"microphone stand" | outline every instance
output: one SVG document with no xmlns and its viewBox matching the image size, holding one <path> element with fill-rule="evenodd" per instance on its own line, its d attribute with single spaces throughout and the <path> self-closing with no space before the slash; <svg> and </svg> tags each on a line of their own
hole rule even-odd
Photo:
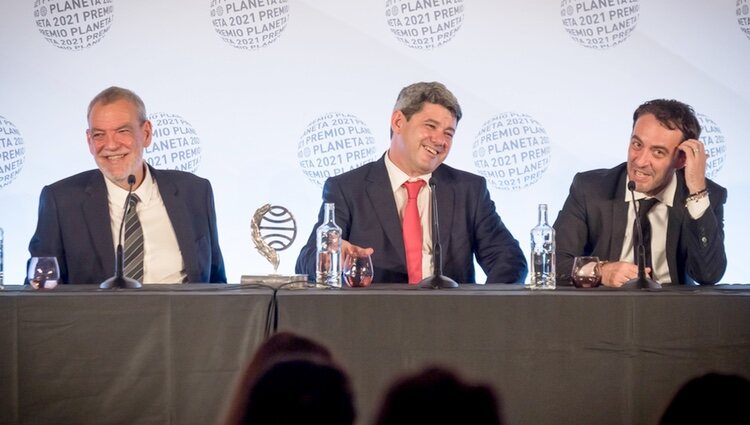
<svg viewBox="0 0 750 425">
<path fill-rule="evenodd" d="M 131 174 L 128 177 L 129 190 L 127 195 L 124 209 L 124 214 L 121 223 L 116 251 L 115 272 L 114 276 L 107 279 L 99 285 L 100 289 L 122 288 L 133 289 L 137 289 L 142 287 L 142 284 L 137 280 L 124 276 L 124 260 L 122 239 L 123 235 L 123 229 L 125 220 L 130 208 L 129 198 L 132 193 L 135 182 L 135 176 Z"/>
<path fill-rule="evenodd" d="M 634 193 L 635 187 L 635 182 L 631 181 L 628 184 L 628 188 L 631 194 L 634 206 L 637 230 L 638 232 L 639 241 L 637 249 L 638 276 L 626 282 L 622 287 L 625 289 L 657 289 L 661 288 L 661 284 L 660 284 L 646 275 L 645 270 L 645 247 L 643 241 L 643 234 L 639 211 L 641 210 L 635 199 Z"/>
<path fill-rule="evenodd" d="M 458 283 L 446 276 L 442 275 L 442 249 L 440 241 L 437 206 L 436 187 L 435 180 L 431 178 L 429 183 L 431 191 L 432 206 L 431 211 L 433 242 L 433 274 L 419 282 L 419 287 L 424 288 L 437 289 L 454 288 L 458 288 Z"/>
</svg>

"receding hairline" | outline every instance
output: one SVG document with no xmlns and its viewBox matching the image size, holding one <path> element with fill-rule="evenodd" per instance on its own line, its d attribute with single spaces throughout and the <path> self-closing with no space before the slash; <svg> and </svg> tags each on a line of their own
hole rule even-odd
<svg viewBox="0 0 750 425">
<path fill-rule="evenodd" d="M 100 105 L 109 105 L 120 101 L 124 101 L 128 102 L 135 107 L 137 116 L 141 124 L 145 123 L 148 119 L 144 102 L 136 93 L 128 89 L 115 86 L 111 86 L 97 94 L 89 103 L 87 111 L 87 122 L 90 123 L 91 113 L 95 106 Z"/>
</svg>

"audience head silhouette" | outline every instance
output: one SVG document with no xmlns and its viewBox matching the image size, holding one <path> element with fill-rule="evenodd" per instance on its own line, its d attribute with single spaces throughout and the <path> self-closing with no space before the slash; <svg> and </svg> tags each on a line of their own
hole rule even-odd
<svg viewBox="0 0 750 425">
<path fill-rule="evenodd" d="M 309 338 L 290 332 L 280 332 L 271 336 L 257 349 L 240 378 L 231 403 L 228 410 L 224 421 L 224 425 L 236 425 L 241 424 L 248 405 L 251 389 L 263 373 L 279 362 L 293 360 L 307 360 L 322 364 L 333 364 L 333 358 L 328 348 Z"/>
<path fill-rule="evenodd" d="M 348 378 L 340 369 L 331 364 L 323 364 L 307 360 L 291 360 L 277 363 L 272 366 L 259 377 L 251 389 L 242 424 L 265 425 L 325 424 L 330 425 L 351 425 L 355 418 L 353 399 Z"/>
<path fill-rule="evenodd" d="M 750 424 L 750 413 L 745 404 L 750 398 L 750 381 L 740 376 L 715 373 L 710 373 L 691 379 L 682 386 L 676 394 L 662 416 L 660 424 L 665 425 L 698 423 L 705 424 Z"/>
<path fill-rule="evenodd" d="M 410 425 L 422 423 L 428 424 L 451 424 L 496 425 L 502 424 L 498 401 L 492 389 L 484 385 L 473 385 L 463 382 L 451 371 L 438 367 L 430 367 L 418 373 L 401 378 L 392 385 L 386 395 L 375 423 L 377 425 Z"/>
</svg>

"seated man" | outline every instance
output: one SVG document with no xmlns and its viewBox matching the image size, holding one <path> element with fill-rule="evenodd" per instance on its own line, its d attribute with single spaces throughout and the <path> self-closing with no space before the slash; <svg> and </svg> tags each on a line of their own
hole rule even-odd
<svg viewBox="0 0 750 425">
<path fill-rule="evenodd" d="M 98 284 L 114 274 L 116 248 L 131 180 L 138 224 L 125 230 L 125 235 L 132 239 L 124 243 L 126 276 L 147 283 L 227 283 L 218 238 L 212 188 L 208 181 L 189 173 L 151 168 L 143 159 L 143 151 L 152 142 L 152 124 L 147 118 L 144 102 L 133 91 L 111 86 L 97 95 L 89 104 L 87 137 L 89 149 L 99 169 L 84 172 L 44 187 L 41 193 L 37 228 L 29 245 L 30 256 L 53 256 L 58 259 L 62 283 Z"/>
<path fill-rule="evenodd" d="M 646 253 L 646 271 L 660 284 L 713 284 L 721 280 L 727 264 L 724 244 L 723 208 L 727 195 L 727 190 L 705 177 L 706 157 L 705 147 L 698 139 L 702 129 L 691 107 L 675 100 L 654 100 L 637 107 L 633 117 L 633 128 L 629 144 L 627 162 L 610 169 L 600 169 L 577 174 L 572 183 L 569 195 L 555 222 L 557 266 L 559 275 L 570 275 L 574 256 L 593 255 L 606 262 L 602 265 L 602 285 L 618 288 L 638 275 L 634 244 L 638 231 L 634 230 L 635 212 L 628 183 L 635 183 L 634 194 L 640 205 Z"/>
<path fill-rule="evenodd" d="M 485 272 L 489 283 L 522 283 L 527 273 L 526 259 L 517 242 L 498 216 L 483 178 L 442 164 L 450 151 L 457 124 L 461 117 L 461 109 L 454 95 L 441 83 L 414 83 L 404 88 L 399 95 L 391 117 L 391 148 L 378 160 L 327 180 L 323 190 L 324 203 L 335 203 L 337 224 L 342 228 L 342 252 L 344 256 L 357 252 L 371 253 L 374 267 L 374 282 L 397 283 L 416 283 L 432 274 L 433 246 L 430 213 L 430 190 L 427 184 L 431 179 L 436 183 L 444 275 L 460 283 L 475 283 L 474 257 Z M 316 239 L 314 228 L 307 245 L 300 251 L 295 272 L 307 274 L 314 280 L 316 269 Z M 322 208 L 315 229 L 323 222 L 324 212 Z"/>
</svg>

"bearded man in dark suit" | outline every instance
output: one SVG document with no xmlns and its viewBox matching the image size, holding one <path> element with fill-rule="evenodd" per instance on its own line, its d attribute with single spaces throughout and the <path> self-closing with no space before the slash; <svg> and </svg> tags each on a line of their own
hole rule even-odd
<svg viewBox="0 0 750 425">
<path fill-rule="evenodd" d="M 41 193 L 37 228 L 29 245 L 30 256 L 53 256 L 58 259 L 62 283 L 85 284 L 98 284 L 114 274 L 116 248 L 126 200 L 130 187 L 129 180 L 134 176 L 133 192 L 139 197 L 135 207 L 142 229 L 142 262 L 137 276 L 125 275 L 146 283 L 226 283 L 223 259 L 219 245 L 212 189 L 209 181 L 186 172 L 154 169 L 143 161 L 143 150 L 152 143 L 152 123 L 148 120 L 143 100 L 132 91 L 117 87 L 111 87 L 101 92 L 90 102 L 87 115 L 89 127 L 86 132 L 89 150 L 99 168 L 81 173 L 44 187 Z"/>
</svg>

